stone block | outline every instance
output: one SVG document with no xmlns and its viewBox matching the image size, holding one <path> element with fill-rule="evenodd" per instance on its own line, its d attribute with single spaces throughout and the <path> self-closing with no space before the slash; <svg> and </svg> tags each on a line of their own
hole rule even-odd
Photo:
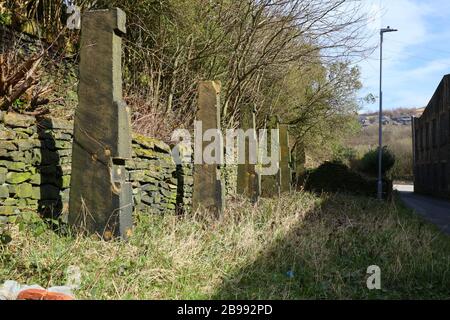
<svg viewBox="0 0 450 320">
<path fill-rule="evenodd" d="M 16 189 L 16 196 L 20 198 L 31 198 L 32 196 L 32 185 L 29 183 L 24 183 L 19 185 L 18 185 Z"/>
<path fill-rule="evenodd" d="M 34 117 L 19 114 L 15 113 L 8 113 L 4 114 L 4 123 L 6 126 L 13 127 L 18 127 L 27 128 L 35 124 L 36 120 Z"/>
<path fill-rule="evenodd" d="M 14 140 L 16 137 L 16 132 L 10 129 L 4 128 L 0 128 L 0 140 Z"/>
<path fill-rule="evenodd" d="M 26 163 L 18 161 L 17 162 L 4 160 L 0 160 L 0 169 L 0 173 L 2 173 L 2 169 L 1 167 L 5 167 L 10 171 L 15 171 L 20 172 L 25 171 L 28 165 Z"/>
<path fill-rule="evenodd" d="M 70 183 L 71 177 L 68 175 L 62 177 L 61 185 L 63 189 L 68 188 L 70 187 Z"/>
<path fill-rule="evenodd" d="M 20 199 L 10 198 L 8 198 L 2 201 L 2 205 L 7 206 L 18 206 L 20 201 Z"/>
<path fill-rule="evenodd" d="M 20 212 L 16 206 L 0 206 L 0 215 L 8 216 L 10 215 L 14 215 L 20 213 Z"/>
<path fill-rule="evenodd" d="M 31 178 L 32 174 L 29 172 L 8 172 L 6 176 L 6 182 L 12 184 L 19 184 L 27 181 Z"/>
<path fill-rule="evenodd" d="M 1 199 L 5 199 L 9 197 L 9 189 L 7 185 L 0 185 L 0 197 Z"/>
<path fill-rule="evenodd" d="M 15 144 L 13 142 L 5 140 L 0 140 L 0 149 L 6 150 L 8 151 L 12 151 L 17 150 L 17 148 Z"/>
<path fill-rule="evenodd" d="M 23 151 L 32 149 L 37 148 L 39 148 L 41 145 L 41 141 L 37 139 L 20 139 L 15 141 L 19 150 Z"/>
</svg>

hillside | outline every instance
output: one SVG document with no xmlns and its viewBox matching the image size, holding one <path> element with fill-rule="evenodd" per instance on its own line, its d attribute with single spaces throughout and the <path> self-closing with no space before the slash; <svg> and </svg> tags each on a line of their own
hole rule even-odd
<svg viewBox="0 0 450 320">
<path fill-rule="evenodd" d="M 382 120 L 383 128 L 383 145 L 388 147 L 395 157 L 396 160 L 394 166 L 389 173 L 391 178 L 395 180 L 406 181 L 412 181 L 413 177 L 412 133 L 411 124 L 411 117 L 420 117 L 426 108 L 398 108 L 393 110 L 386 110 L 383 114 Z M 355 170 L 359 170 L 360 163 L 365 154 L 370 151 L 378 148 L 379 141 L 378 112 L 372 113 L 364 113 L 359 115 L 359 122 L 361 126 L 359 130 L 345 141 L 345 155 L 343 160 Z"/>
<path fill-rule="evenodd" d="M 396 126 L 402 125 L 409 126 L 411 125 L 411 117 L 420 117 L 425 109 L 425 107 L 421 108 L 398 108 L 393 110 L 389 110 L 383 111 L 382 121 L 384 125 L 388 125 L 388 124 Z M 359 122 L 363 127 L 367 127 L 376 124 L 378 124 L 379 114 L 377 111 L 372 113 L 364 113 L 359 115 Z"/>
</svg>

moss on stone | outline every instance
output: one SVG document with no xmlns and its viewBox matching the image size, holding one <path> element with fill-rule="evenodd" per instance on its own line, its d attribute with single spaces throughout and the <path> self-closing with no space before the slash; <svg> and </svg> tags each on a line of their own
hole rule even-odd
<svg viewBox="0 0 450 320">
<path fill-rule="evenodd" d="M 16 192 L 16 196 L 20 198 L 31 198 L 33 189 L 31 184 L 27 183 L 25 183 L 17 186 Z"/>
<path fill-rule="evenodd" d="M 0 185 L 0 198 L 4 199 L 9 197 L 9 189 L 7 185 Z"/>
<path fill-rule="evenodd" d="M 62 177 L 62 188 L 69 188 L 70 186 L 71 177 L 68 175 Z"/>
<path fill-rule="evenodd" d="M 12 184 L 18 184 L 26 181 L 30 179 L 32 175 L 31 174 L 30 172 L 8 172 L 8 174 L 6 176 L 6 182 Z"/>
<path fill-rule="evenodd" d="M 4 215 L 8 216 L 9 215 L 14 215 L 18 213 L 19 213 L 18 208 L 15 206 L 0 206 L 0 215 Z"/>
<path fill-rule="evenodd" d="M 33 125 L 36 121 L 34 117 L 23 115 L 15 113 L 6 113 L 3 120 L 6 126 L 13 127 L 18 127 L 27 128 Z"/>
</svg>

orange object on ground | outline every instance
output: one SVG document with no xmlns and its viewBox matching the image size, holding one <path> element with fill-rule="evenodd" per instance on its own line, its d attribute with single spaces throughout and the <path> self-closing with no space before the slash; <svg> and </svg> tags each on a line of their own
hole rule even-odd
<svg viewBox="0 0 450 320">
<path fill-rule="evenodd" d="M 74 298 L 70 296 L 61 293 L 51 292 L 48 291 L 43 289 L 27 289 L 20 292 L 17 298 L 17 300 L 74 300 Z"/>
</svg>

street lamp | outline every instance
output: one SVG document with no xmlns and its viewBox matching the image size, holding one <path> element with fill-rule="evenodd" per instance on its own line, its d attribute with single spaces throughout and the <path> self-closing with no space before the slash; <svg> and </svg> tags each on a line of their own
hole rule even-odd
<svg viewBox="0 0 450 320">
<path fill-rule="evenodd" d="M 377 194 L 379 200 L 382 200 L 382 102 L 383 98 L 382 94 L 382 72 L 383 50 L 383 37 L 384 33 L 393 32 L 399 31 L 396 29 L 392 29 L 388 26 L 389 27 L 380 29 L 380 86 L 379 109 L 379 145 L 378 156 L 379 160 L 378 169 L 378 190 Z"/>
</svg>

